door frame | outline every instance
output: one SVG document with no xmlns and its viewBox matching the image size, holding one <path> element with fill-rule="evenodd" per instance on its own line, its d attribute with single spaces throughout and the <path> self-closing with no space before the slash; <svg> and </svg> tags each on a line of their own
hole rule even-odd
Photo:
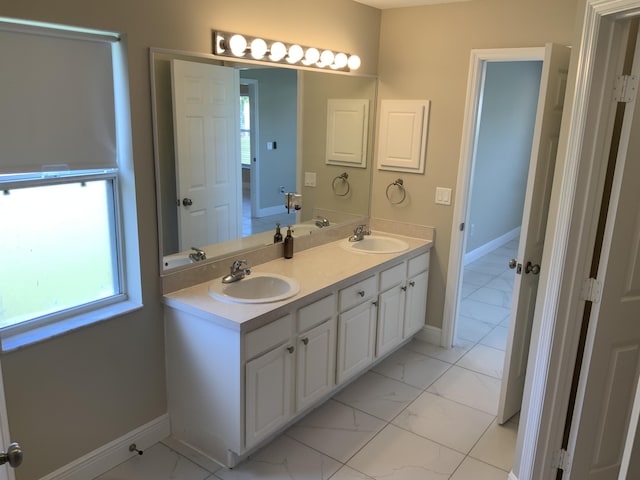
<svg viewBox="0 0 640 480">
<path fill-rule="evenodd" d="M 250 199 L 251 207 L 251 217 L 257 217 L 261 207 L 259 202 L 260 196 L 260 192 L 259 171 L 260 167 L 259 148 L 259 106 L 258 102 L 259 88 L 259 80 L 240 77 L 240 84 L 248 86 L 248 95 L 250 99 L 250 131 L 251 139 L 250 143 L 251 147 L 250 182 L 250 189 L 251 195 Z"/>
<path fill-rule="evenodd" d="M 473 177 L 479 125 L 486 63 L 493 62 L 545 61 L 545 46 L 542 47 L 491 49 L 473 49 L 471 53 L 462 139 L 461 152 L 456 189 L 447 278 L 441 340 L 441 346 L 449 348 L 453 345 L 455 330 L 455 321 L 459 304 L 461 287 L 460 282 L 461 274 L 464 264 L 464 254 L 468 229 L 460 233 L 460 224 L 468 225 L 470 208 L 471 188 Z"/>
<path fill-rule="evenodd" d="M 578 12 L 582 17 L 580 43 L 572 56 L 562 129 L 543 257 L 537 308 L 535 314 L 528 370 L 513 471 L 510 478 L 528 479 L 547 478 L 554 471 L 561 446 L 580 334 L 584 301 L 582 291 L 588 275 L 588 262 L 593 249 L 597 220 L 592 220 L 592 214 L 602 197 L 602 181 L 606 164 L 601 157 L 608 140 L 606 131 L 610 122 L 599 117 L 611 114 L 607 106 L 610 101 L 616 55 L 616 20 L 640 12 L 640 0 L 586 0 L 584 12 Z"/>
</svg>

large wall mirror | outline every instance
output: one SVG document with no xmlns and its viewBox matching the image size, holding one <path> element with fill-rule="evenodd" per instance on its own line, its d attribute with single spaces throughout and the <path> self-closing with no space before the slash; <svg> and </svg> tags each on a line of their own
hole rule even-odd
<svg viewBox="0 0 640 480">
<path fill-rule="evenodd" d="M 369 215 L 369 207 L 377 81 L 374 77 L 290 68 L 253 63 L 231 62 L 209 55 L 152 49 L 150 53 L 158 212 L 162 271 L 195 263 L 193 247 L 203 250 L 208 260 L 272 243 L 276 225 L 293 225 L 295 236 L 314 234 L 319 230 Z M 302 209 L 285 208 L 286 192 L 302 193 Z M 352 161 L 353 150 L 362 157 Z M 337 157 L 327 153 L 338 151 Z"/>
</svg>

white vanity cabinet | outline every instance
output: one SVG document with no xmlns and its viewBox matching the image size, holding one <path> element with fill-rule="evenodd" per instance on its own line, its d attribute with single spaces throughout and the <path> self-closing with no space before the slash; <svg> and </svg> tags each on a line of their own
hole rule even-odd
<svg viewBox="0 0 640 480">
<path fill-rule="evenodd" d="M 337 367 L 337 382 L 342 383 L 364 370 L 371 364 L 375 357 L 375 349 L 377 306 L 377 275 L 373 275 L 339 291 L 338 342 Z"/>
<path fill-rule="evenodd" d="M 336 343 L 337 323 L 336 314 L 335 295 L 331 295 L 298 310 L 298 329 L 300 333 L 297 340 L 296 389 L 296 411 L 302 411 L 333 390 L 335 382 Z"/>
<path fill-rule="evenodd" d="M 364 256 L 360 270 L 343 266 L 353 261 L 352 254 L 341 249 L 329 251 L 337 257 L 344 254 L 340 268 L 351 268 L 351 277 L 343 274 L 315 289 L 309 287 L 313 280 L 305 281 L 306 295 L 273 307 L 229 305 L 211 300 L 207 292 L 208 284 L 201 284 L 165 297 L 165 332 L 167 384 L 172 446 L 187 453 L 194 451 L 227 466 L 232 467 L 315 406 L 329 398 L 339 387 L 354 379 L 415 334 L 424 325 L 429 255 L 425 247 L 421 252 L 373 261 L 376 257 Z M 298 263 L 303 272 L 290 274 L 302 278 L 314 259 Z"/>
<path fill-rule="evenodd" d="M 405 308 L 403 332 L 403 339 L 413 336 L 424 327 L 426 314 L 427 295 L 428 283 L 428 274 L 430 254 L 426 252 L 408 260 Z"/>
<path fill-rule="evenodd" d="M 380 291 L 378 303 L 377 337 L 376 346 L 376 356 L 382 356 L 396 347 L 403 341 L 403 335 L 405 304 L 406 278 L 406 261 L 387 269 L 380 273 Z"/>
</svg>

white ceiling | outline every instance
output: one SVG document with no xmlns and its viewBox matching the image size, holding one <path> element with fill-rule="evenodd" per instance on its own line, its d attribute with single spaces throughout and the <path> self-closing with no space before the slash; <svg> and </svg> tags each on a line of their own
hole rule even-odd
<svg viewBox="0 0 640 480">
<path fill-rule="evenodd" d="M 472 0 L 354 0 L 354 1 L 380 9 L 385 9 L 405 7 L 429 5 L 460 2 L 470 1 Z"/>
</svg>

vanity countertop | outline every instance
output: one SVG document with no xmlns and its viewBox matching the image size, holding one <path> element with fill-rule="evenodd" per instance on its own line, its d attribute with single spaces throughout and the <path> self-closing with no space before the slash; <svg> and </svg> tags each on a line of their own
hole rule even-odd
<svg viewBox="0 0 640 480">
<path fill-rule="evenodd" d="M 207 293 L 210 283 L 221 282 L 221 278 L 216 278 L 163 296 L 164 303 L 168 306 L 212 321 L 228 328 L 241 331 L 249 331 L 259 327 L 262 322 L 257 321 L 261 316 L 270 321 L 284 311 L 304 302 L 308 297 L 319 298 L 336 288 L 341 288 L 368 276 L 371 270 L 404 258 L 410 258 L 423 251 L 428 251 L 433 243 L 428 240 L 391 234 L 383 232 L 372 233 L 401 239 L 408 243 L 409 249 L 402 252 L 385 254 L 359 253 L 348 251 L 340 245 L 343 239 L 305 250 L 296 253 L 293 259 L 281 258 L 251 267 L 252 273 L 272 273 L 294 278 L 300 285 L 299 294 L 285 300 L 271 303 L 251 304 L 230 303 L 214 299 Z"/>
</svg>

